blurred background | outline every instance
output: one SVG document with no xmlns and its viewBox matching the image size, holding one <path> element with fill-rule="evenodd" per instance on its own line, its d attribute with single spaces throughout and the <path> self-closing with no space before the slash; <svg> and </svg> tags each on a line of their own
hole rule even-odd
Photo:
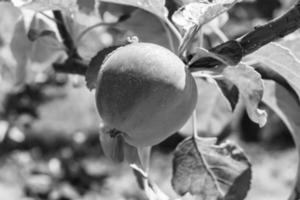
<svg viewBox="0 0 300 200">
<path fill-rule="evenodd" d="M 32 200 L 36 199 L 67 200 L 79 199 L 92 200 L 96 199 L 135 200 L 142 200 L 146 198 L 139 188 L 130 168 L 125 164 L 116 164 L 104 157 L 98 138 L 98 128 L 100 120 L 95 107 L 93 93 L 86 88 L 84 78 L 76 75 L 68 75 L 54 72 L 48 62 L 32 62 L 30 67 L 26 83 L 21 86 L 15 85 L 17 75 L 25 75 L 17 68 L 18 64 L 11 50 L 11 41 L 16 36 L 15 25 L 20 15 L 20 11 L 8 4 L 0 4 L 0 161 L 0 200 Z M 246 200 L 281 200 L 287 198 L 292 187 L 296 173 L 297 156 L 291 135 L 283 123 L 273 112 L 269 110 L 269 123 L 262 129 L 250 121 L 246 114 L 239 115 L 232 124 L 223 128 L 220 138 L 232 140 L 239 144 L 248 155 L 253 165 L 253 176 L 252 187 Z M 262 24 L 286 11 L 296 0 L 247 0 L 233 7 L 229 13 L 229 20 L 222 28 L 225 34 L 231 39 L 241 36 L 258 25 Z M 187 134 L 176 133 L 165 141 L 153 148 L 150 176 L 170 197 L 177 198 L 170 185 L 172 171 L 172 152 L 178 143 L 184 139 Z M 101 30 L 101 38 L 98 42 L 103 45 L 110 44 L 114 38 L 110 37 L 105 31 Z M 172 14 L 180 0 L 167 0 L 167 5 Z M 90 49 L 83 45 L 80 50 L 88 57 Z M 204 136 L 210 136 L 210 133 L 200 133 Z M 66 55 L 60 54 L 56 58 L 62 58 Z M 26 45 L 19 51 L 26 51 Z M 85 16 L 81 15 L 81 20 L 85 21 Z M 215 40 L 212 35 L 211 41 Z"/>
</svg>

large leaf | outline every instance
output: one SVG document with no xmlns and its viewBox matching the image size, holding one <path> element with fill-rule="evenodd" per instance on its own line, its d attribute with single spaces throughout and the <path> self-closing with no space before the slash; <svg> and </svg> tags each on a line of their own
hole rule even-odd
<svg viewBox="0 0 300 200">
<path fill-rule="evenodd" d="M 77 8 L 77 0 L 67 0 L 63 1 L 51 0 L 44 1 L 46 0 L 29 0 L 31 1 L 25 0 L 11 0 L 11 1 L 16 7 L 29 9 L 33 10 L 37 12 L 48 10 L 72 10 Z"/>
<path fill-rule="evenodd" d="M 45 70 L 51 66 L 53 62 L 66 56 L 63 49 L 61 44 L 56 38 L 51 36 L 39 37 L 33 42 L 28 39 L 28 33 L 24 22 L 24 18 L 20 18 L 15 27 L 14 33 L 10 44 L 13 56 L 16 60 L 17 64 L 17 82 L 22 83 L 26 82 L 30 82 L 34 80 L 36 74 Z"/>
<path fill-rule="evenodd" d="M 196 108 L 197 122 L 197 131 L 199 135 L 204 136 L 217 136 L 224 128 L 228 124 L 231 119 L 232 115 L 231 108 L 228 102 L 218 87 L 218 86 L 214 80 L 207 80 L 199 78 L 196 78 L 196 82 L 198 91 L 198 100 Z M 193 133 L 193 121 L 192 116 L 188 121 L 182 128 L 179 132 L 185 135 L 191 136 Z"/>
<path fill-rule="evenodd" d="M 167 26 L 165 26 L 164 22 L 150 13 L 140 9 L 137 9 L 132 13 L 130 18 L 118 24 L 117 28 L 121 30 L 127 31 L 128 36 L 137 36 L 141 42 L 148 42 L 157 44 L 163 46 L 167 48 L 172 49 L 172 44 L 170 43 L 173 43 L 174 47 L 177 48 L 179 44 L 178 41 L 173 33 Z"/>
<path fill-rule="evenodd" d="M 236 146 L 230 143 L 226 143 L 221 145 L 215 145 L 216 140 L 209 138 L 188 138 L 181 143 L 176 147 L 173 163 L 173 169 L 172 186 L 179 195 L 184 195 L 187 193 L 198 196 L 198 199 L 208 200 L 231 199 L 235 199 L 240 200 L 244 199 L 250 187 L 251 171 L 251 166 L 248 160 L 242 151 Z"/>
<path fill-rule="evenodd" d="M 282 76 L 290 85 L 295 91 L 300 99 L 300 60 L 296 58 L 292 51 L 291 51 L 287 48 L 277 43 L 269 43 L 271 44 L 266 45 L 257 51 L 252 54 L 247 58 L 249 58 L 258 62 L 264 66 L 273 70 Z"/>
<path fill-rule="evenodd" d="M 281 44 L 281 45 L 286 47 L 291 50 L 296 57 L 300 60 L 300 31 L 296 31 L 295 33 L 291 34 L 288 36 L 284 38 L 280 41 L 279 40 L 279 44 Z"/>
<path fill-rule="evenodd" d="M 165 0 L 99 0 L 103 2 L 104 2 L 120 4 L 136 7 L 147 11 L 155 15 L 164 20 L 165 20 L 168 14 L 168 12 L 165 6 Z"/>
<path fill-rule="evenodd" d="M 241 0 L 217 0 L 209 1 L 203 0 L 205 1 L 193 2 L 183 6 L 180 8 L 173 14 L 172 19 L 175 23 L 176 25 L 185 30 L 188 30 L 195 26 L 199 27 L 207 23 L 228 10 L 235 4 Z"/>
<path fill-rule="evenodd" d="M 251 120 L 259 124 L 260 127 L 264 126 L 267 120 L 267 113 L 264 111 L 259 109 L 258 106 L 262 98 L 264 89 L 263 82 L 259 73 L 255 71 L 252 67 L 246 65 L 246 64 L 241 63 L 234 67 L 226 67 L 222 73 L 226 79 L 234 84 L 238 89 L 241 98 L 246 107 L 247 112 Z"/>
<path fill-rule="evenodd" d="M 292 96 L 289 91 L 288 91 L 280 85 L 272 81 L 265 81 L 265 90 L 263 98 L 264 103 L 272 109 L 283 121 L 292 134 L 296 144 L 298 151 L 298 156 L 300 157 L 300 108 L 299 101 Z M 300 195 L 300 159 L 298 161 L 298 173 L 295 186 L 295 189 L 292 194 L 290 200 L 299 199 L 295 197 Z"/>
<path fill-rule="evenodd" d="M 204 0 L 200 1 L 192 2 L 181 7 L 172 15 L 172 19 L 175 24 L 181 29 L 184 34 L 184 39 L 180 45 L 179 52 L 181 53 L 190 46 L 192 41 L 201 27 L 212 20 L 228 10 L 235 4 L 241 0 L 214 0 L 212 1 Z"/>
</svg>

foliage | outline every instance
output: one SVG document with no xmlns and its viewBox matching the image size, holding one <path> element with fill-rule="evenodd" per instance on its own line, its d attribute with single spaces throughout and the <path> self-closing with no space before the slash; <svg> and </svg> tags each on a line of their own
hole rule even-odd
<svg viewBox="0 0 300 200">
<path fill-rule="evenodd" d="M 267 120 L 267 113 L 260 108 L 261 101 L 276 112 L 293 134 L 296 145 L 300 150 L 299 113 L 300 84 L 299 75 L 300 64 L 299 49 L 299 33 L 294 33 L 292 37 L 277 42 L 269 43 L 295 31 L 300 25 L 299 2 L 288 13 L 264 26 L 258 27 L 253 31 L 238 39 L 229 41 L 219 28 L 225 24 L 227 11 L 240 0 L 197 0 L 183 1 L 179 4 L 174 3 L 175 13 L 169 12 L 164 1 L 152 0 L 106 0 L 74 1 L 11 0 L 11 2 L 0 2 L 0 6 L 9 6 L 18 13 L 19 19 L 14 22 L 14 33 L 10 44 L 13 55 L 16 61 L 16 85 L 37 82 L 41 74 L 50 74 L 54 71 L 85 75 L 87 86 L 91 91 L 95 88 L 97 75 L 106 56 L 118 47 L 128 43 L 127 37 L 137 36 L 141 42 L 155 43 L 170 49 L 185 62 L 187 67 L 196 80 L 198 88 L 198 105 L 193 115 L 181 131 L 189 137 L 177 146 L 174 156 L 172 185 L 177 193 L 181 196 L 189 193 L 197 199 L 233 199 L 240 200 L 244 199 L 250 187 L 251 166 L 245 154 L 233 144 L 217 144 L 215 139 L 206 139 L 198 137 L 203 133 L 209 136 L 217 136 L 230 121 L 232 116 L 231 112 L 238 108 L 238 103 L 246 109 L 250 119 L 261 127 L 265 125 Z M 118 161 L 128 160 L 135 174 L 140 186 L 151 200 L 169 199 L 151 180 L 148 173 L 149 155 L 148 148 L 131 147 L 123 148 L 123 144 L 100 133 L 107 155 Z M 216 34 L 223 43 L 213 48 L 204 48 L 204 34 Z M 300 192 L 300 163 L 295 188 L 289 200 L 298 199 Z M 94 22 L 90 25 L 87 21 Z"/>
</svg>

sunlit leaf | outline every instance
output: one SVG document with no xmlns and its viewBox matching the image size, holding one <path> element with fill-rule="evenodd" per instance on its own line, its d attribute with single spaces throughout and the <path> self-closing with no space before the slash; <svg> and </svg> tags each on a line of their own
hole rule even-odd
<svg viewBox="0 0 300 200">
<path fill-rule="evenodd" d="M 259 63 L 264 67 L 271 68 L 269 69 L 273 70 L 282 76 L 290 85 L 295 91 L 300 99 L 300 60 L 295 56 L 293 52 L 289 49 L 288 48 L 276 43 L 271 43 L 269 44 L 264 46 L 257 51 L 247 57 Z"/>
<path fill-rule="evenodd" d="M 189 30 L 192 27 L 197 26 L 199 27 L 205 24 L 228 10 L 235 4 L 241 0 L 213 0 L 212 2 L 204 0 L 205 1 L 197 2 L 193 2 L 183 6 L 180 8 L 173 14 L 172 19 L 176 25 L 185 30 Z"/>
<path fill-rule="evenodd" d="M 242 63 L 241 63 L 235 67 L 226 67 L 222 73 L 227 80 L 231 82 L 237 87 L 239 91 L 240 97 L 243 101 L 246 107 L 247 112 L 251 120 L 259 124 L 260 127 L 264 126 L 267 120 L 267 113 L 263 110 L 259 110 L 258 106 L 262 98 L 264 89 L 263 82 L 259 73 L 254 70 L 253 68 Z"/>
<path fill-rule="evenodd" d="M 178 145 L 175 151 L 173 163 L 173 169 L 172 186 L 178 194 L 183 196 L 188 193 L 195 195 L 200 199 L 210 200 L 229 199 L 236 199 L 240 200 L 244 199 L 250 187 L 251 171 L 251 165 L 242 150 L 230 143 L 226 143 L 219 145 L 215 145 L 216 140 L 209 138 L 188 138 Z"/>
<path fill-rule="evenodd" d="M 181 29 L 184 35 L 182 43 L 180 45 L 179 50 L 180 54 L 187 49 L 190 44 L 192 40 L 203 25 L 209 22 L 228 10 L 240 0 L 214 0 L 212 1 L 204 0 L 202 1 L 192 2 L 181 7 L 172 15 L 172 21 L 176 24 L 179 29 Z"/>
<path fill-rule="evenodd" d="M 147 197 L 151 200 L 169 200 L 170 198 L 164 193 L 160 189 L 153 181 L 149 179 L 148 174 L 139 166 L 135 164 L 131 164 L 130 166 L 133 170 L 135 176 L 136 176 L 138 184 L 139 184 L 140 188 L 144 190 Z"/>
<path fill-rule="evenodd" d="M 263 102 L 273 110 L 280 117 L 292 134 L 298 151 L 298 157 L 300 154 L 300 106 L 299 101 L 292 96 L 289 91 L 273 81 L 265 81 L 265 90 L 263 98 Z M 299 196 L 300 192 L 300 160 L 298 160 L 298 174 L 296 180 L 294 193 Z"/>
<path fill-rule="evenodd" d="M 37 72 L 40 72 L 50 67 L 54 61 L 56 61 L 61 58 L 65 56 L 64 50 L 60 42 L 56 38 L 47 36 L 43 37 L 39 37 L 36 41 L 33 42 L 28 39 L 27 35 L 26 26 L 25 28 L 24 18 L 21 18 L 16 24 L 14 32 L 10 46 L 14 57 L 17 63 L 16 82 L 21 83 L 30 82 L 34 80 Z"/>
<path fill-rule="evenodd" d="M 11 0 L 11 1 L 16 7 L 29 9 L 33 10 L 37 12 L 48 10 L 69 10 L 76 9 L 77 7 L 77 0 L 68 0 L 64 1 L 50 0 L 44 1 L 46 0 Z"/>
</svg>

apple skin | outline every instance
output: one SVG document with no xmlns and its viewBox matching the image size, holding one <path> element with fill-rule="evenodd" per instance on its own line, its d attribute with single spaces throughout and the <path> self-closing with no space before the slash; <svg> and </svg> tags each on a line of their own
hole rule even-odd
<svg viewBox="0 0 300 200">
<path fill-rule="evenodd" d="M 96 102 L 97 108 L 105 126 L 119 130 L 127 143 L 139 147 L 154 145 L 164 140 L 182 127 L 189 118 L 195 108 L 197 100 L 197 87 L 194 79 L 187 69 L 184 64 L 174 53 L 167 49 L 158 45 L 149 43 L 133 43 L 117 49 L 107 56 L 101 67 L 97 78 L 96 97 Z"/>
</svg>

